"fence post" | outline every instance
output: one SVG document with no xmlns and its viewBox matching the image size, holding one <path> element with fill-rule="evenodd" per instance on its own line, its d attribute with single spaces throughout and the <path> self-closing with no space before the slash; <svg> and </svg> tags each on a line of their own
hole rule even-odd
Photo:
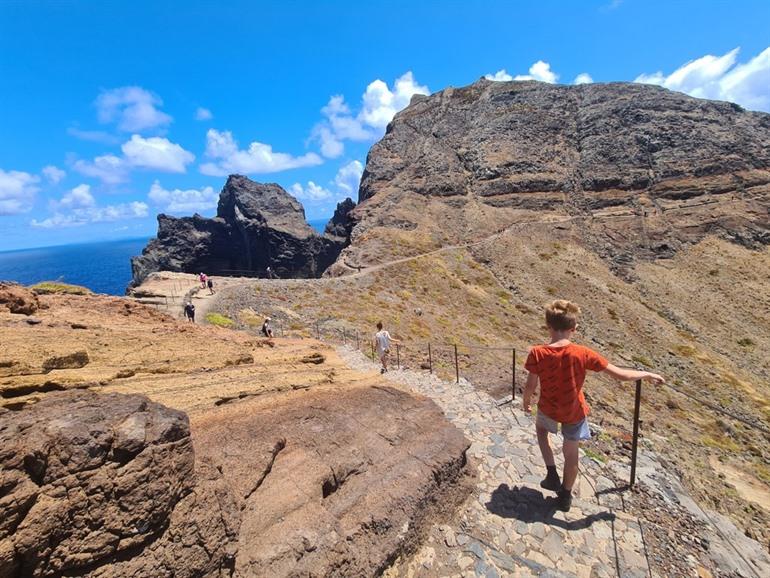
<svg viewBox="0 0 770 578">
<path fill-rule="evenodd" d="M 347 346 L 346 345 L 346 333 L 345 328 L 342 329 L 343 339 L 343 345 Z"/>
<path fill-rule="evenodd" d="M 631 469 L 629 487 L 634 487 L 636 475 L 637 455 L 638 445 L 639 425 L 640 403 L 641 397 L 642 381 L 640 378 L 636 383 L 635 401 L 634 412 L 633 430 L 631 464 Z"/>
<path fill-rule="evenodd" d="M 459 384 L 459 364 L 458 357 L 457 346 L 458 345 L 454 344 L 454 352 L 456 371 L 456 383 Z"/>
<path fill-rule="evenodd" d="M 320 340 L 320 328 L 319 323 L 320 322 L 316 321 L 316 327 L 317 339 Z"/>
<path fill-rule="evenodd" d="M 371 355 L 372 361 L 375 361 L 375 350 L 374 343 L 372 340 L 371 345 Z"/>
<path fill-rule="evenodd" d="M 400 345 L 398 344 L 396 344 L 397 360 L 397 368 L 400 369 Z"/>
<path fill-rule="evenodd" d="M 428 346 L 428 352 L 429 360 L 428 358 L 429 364 L 429 371 L 431 375 L 432 373 L 432 356 L 431 345 L 429 341 Z"/>
<path fill-rule="evenodd" d="M 515 347 L 512 351 L 512 367 L 511 365 L 512 371 L 512 400 L 515 400 L 516 372 L 515 366 L 516 362 L 516 352 Z"/>
<path fill-rule="evenodd" d="M 358 330 L 356 330 L 356 350 L 360 350 L 360 343 Z"/>
</svg>

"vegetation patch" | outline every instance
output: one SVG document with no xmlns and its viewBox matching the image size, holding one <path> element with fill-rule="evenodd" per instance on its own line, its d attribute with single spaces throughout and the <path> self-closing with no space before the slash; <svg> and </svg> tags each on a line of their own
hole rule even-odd
<svg viewBox="0 0 770 578">
<path fill-rule="evenodd" d="M 648 368 L 654 367 L 652 361 L 647 358 L 647 357 L 639 355 L 634 355 L 631 360 L 638 364 Z"/>
<path fill-rule="evenodd" d="M 751 338 L 747 337 L 738 340 L 737 343 L 739 346 L 746 347 L 752 347 L 756 344 L 755 343 Z"/>
<path fill-rule="evenodd" d="M 231 319 L 221 314 L 212 312 L 205 315 L 207 323 L 221 327 L 230 328 L 234 325 L 234 321 Z"/>
<path fill-rule="evenodd" d="M 58 282 L 50 281 L 44 281 L 31 286 L 30 289 L 37 294 L 58 294 L 81 295 L 85 295 L 92 294 L 92 291 L 86 287 Z"/>
</svg>

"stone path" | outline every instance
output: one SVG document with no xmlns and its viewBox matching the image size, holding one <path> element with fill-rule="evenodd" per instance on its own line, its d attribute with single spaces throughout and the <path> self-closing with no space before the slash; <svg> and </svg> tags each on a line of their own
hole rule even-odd
<svg viewBox="0 0 770 578">
<path fill-rule="evenodd" d="M 541 489 L 538 484 L 545 474 L 531 418 L 520 411 L 512 411 L 510 404 L 499 408 L 496 401 L 464 380 L 459 384 L 447 384 L 434 376 L 408 371 L 394 371 L 385 375 L 390 381 L 432 398 L 472 443 L 469 452 L 478 468 L 478 485 L 454 523 L 435 527 L 424 546 L 410 560 L 395 564 L 388 573 L 393 576 L 521 576 L 602 577 L 619 576 L 632 578 L 650 576 L 642 528 L 638 520 L 616 509 L 619 495 L 601 492 L 615 487 L 614 483 L 603 475 L 593 460 L 581 456 L 581 475 L 577 485 L 572 509 L 567 514 L 554 509 L 552 493 Z M 363 354 L 340 347 L 340 354 L 352 368 L 371 372 L 373 365 Z"/>
</svg>

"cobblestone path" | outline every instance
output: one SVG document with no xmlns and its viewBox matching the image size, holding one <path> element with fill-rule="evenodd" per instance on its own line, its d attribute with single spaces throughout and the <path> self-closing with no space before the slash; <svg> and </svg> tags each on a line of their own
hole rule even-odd
<svg viewBox="0 0 770 578">
<path fill-rule="evenodd" d="M 396 385 L 430 397 L 442 408 L 447 417 L 463 431 L 471 444 L 469 453 L 478 469 L 478 484 L 454 523 L 434 527 L 426 543 L 409 561 L 395 564 L 388 573 L 392 576 L 513 576 L 605 577 L 620 576 L 629 578 L 650 576 L 642 528 L 638 520 L 618 509 L 620 497 L 611 491 L 616 485 L 604 476 L 595 462 L 585 456 L 581 456 L 581 474 L 575 489 L 572 509 L 566 514 L 553 507 L 554 494 L 538 487 L 545 471 L 535 436 L 532 418 L 508 405 L 500 407 L 495 400 L 461 379 L 460 384 L 447 384 L 435 376 L 409 371 L 393 371 L 384 376 Z M 355 369 L 372 371 L 373 364 L 359 352 L 340 347 L 341 356 Z M 563 466 L 554 446 L 558 467 Z"/>
</svg>

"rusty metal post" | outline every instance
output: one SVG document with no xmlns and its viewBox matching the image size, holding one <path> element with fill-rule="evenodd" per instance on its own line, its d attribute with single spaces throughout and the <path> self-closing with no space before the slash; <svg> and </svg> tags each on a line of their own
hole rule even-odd
<svg viewBox="0 0 770 578">
<path fill-rule="evenodd" d="M 360 343 L 358 330 L 356 330 L 356 350 L 360 350 Z"/>
<path fill-rule="evenodd" d="M 512 400 L 515 400 L 516 372 L 515 363 L 516 365 L 516 352 L 515 347 L 512 351 L 512 367 L 511 365 L 512 373 Z"/>
<path fill-rule="evenodd" d="M 317 339 L 320 340 L 320 326 L 318 321 L 316 321 L 316 327 Z"/>
<path fill-rule="evenodd" d="M 454 352 L 456 371 L 456 383 L 459 384 L 459 366 L 458 355 L 457 346 L 458 345 L 454 344 Z"/>
<path fill-rule="evenodd" d="M 642 380 L 640 378 L 636 383 L 635 401 L 634 412 L 633 431 L 631 457 L 631 469 L 629 487 L 633 487 L 635 483 L 637 459 L 638 441 L 640 419 L 639 421 L 642 384 Z"/>
<path fill-rule="evenodd" d="M 374 343 L 372 340 L 371 345 L 371 353 L 372 361 L 375 361 L 375 350 Z"/>
<path fill-rule="evenodd" d="M 429 341 L 428 345 L 429 369 L 430 374 L 432 374 L 432 356 L 431 345 Z"/>
<path fill-rule="evenodd" d="M 396 344 L 397 362 L 397 368 L 400 369 L 400 345 L 398 344 Z"/>
</svg>

